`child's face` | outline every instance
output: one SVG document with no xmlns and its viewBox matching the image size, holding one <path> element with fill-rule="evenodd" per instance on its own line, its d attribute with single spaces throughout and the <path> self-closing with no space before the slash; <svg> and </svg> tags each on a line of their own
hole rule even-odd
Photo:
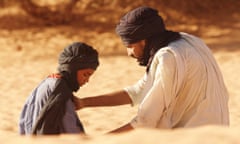
<svg viewBox="0 0 240 144">
<path fill-rule="evenodd" d="M 82 86 L 88 82 L 90 77 L 95 71 L 96 70 L 92 69 L 88 68 L 89 69 L 82 69 L 77 71 L 77 79 L 79 86 Z"/>
</svg>

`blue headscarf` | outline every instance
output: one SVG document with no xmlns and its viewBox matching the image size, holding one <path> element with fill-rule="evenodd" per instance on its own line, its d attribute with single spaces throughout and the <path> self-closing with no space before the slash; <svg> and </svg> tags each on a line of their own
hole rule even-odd
<svg viewBox="0 0 240 144">
<path fill-rule="evenodd" d="M 166 29 L 162 18 L 159 14 L 158 16 L 158 11 L 152 8 L 146 6 L 142 6 L 142 7 L 137 8 L 129 12 L 121 18 L 119 23 L 116 27 L 116 32 L 121 38 L 124 44 L 126 45 L 135 43 L 141 40 L 146 40 L 146 45 L 144 49 L 143 57 L 142 58 L 138 60 L 140 65 L 145 66 L 147 66 L 147 73 L 149 69 L 153 58 L 155 54 L 159 49 L 168 45 L 169 43 L 174 41 L 180 38 L 180 33 L 167 30 Z"/>
<path fill-rule="evenodd" d="M 78 85 L 76 74 L 77 76 L 77 71 L 83 69 L 90 68 L 96 70 L 99 64 L 98 57 L 98 52 L 90 46 L 84 43 L 78 42 L 74 42 L 74 43 L 66 47 L 60 55 L 59 58 L 59 65 L 58 69 L 59 73 L 63 76 L 63 78 L 67 80 L 68 84 L 73 91 L 77 91 L 79 88 L 79 83 Z"/>
<path fill-rule="evenodd" d="M 116 30 L 117 34 L 121 37 L 124 44 L 131 44 L 150 37 L 154 35 L 156 35 L 165 31 L 165 26 L 162 19 L 158 14 L 158 11 L 154 9 L 147 7 L 143 6 L 145 7 L 140 7 L 133 10 L 128 13 L 120 19 L 120 23 L 117 25 Z"/>
</svg>

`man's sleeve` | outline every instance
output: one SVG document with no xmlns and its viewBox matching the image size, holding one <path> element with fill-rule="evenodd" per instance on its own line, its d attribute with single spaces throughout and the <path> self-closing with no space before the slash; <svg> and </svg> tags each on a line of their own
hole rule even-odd
<svg viewBox="0 0 240 144">
<path fill-rule="evenodd" d="M 162 53 L 157 55 L 156 56 L 151 65 L 151 70 L 155 71 L 154 77 L 155 75 L 154 81 L 152 86 L 145 97 L 144 98 L 139 107 L 138 113 L 136 117 L 132 120 L 131 125 L 134 127 L 156 127 L 158 123 L 160 120 L 164 123 L 164 127 L 169 127 L 169 123 L 167 117 L 166 112 L 170 106 L 172 99 L 174 99 L 176 95 L 176 84 L 175 80 L 176 74 L 176 61 L 174 55 L 170 52 L 166 51 Z"/>
<path fill-rule="evenodd" d="M 137 83 L 131 86 L 125 88 L 123 89 L 127 92 L 131 99 L 133 103 L 132 104 L 132 105 L 136 105 L 140 103 L 142 99 L 143 96 L 143 92 L 145 87 L 147 75 L 145 74 Z"/>
</svg>

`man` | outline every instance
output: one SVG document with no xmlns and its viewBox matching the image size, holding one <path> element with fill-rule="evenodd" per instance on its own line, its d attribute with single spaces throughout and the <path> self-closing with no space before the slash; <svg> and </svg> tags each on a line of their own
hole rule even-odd
<svg viewBox="0 0 240 144">
<path fill-rule="evenodd" d="M 118 132 L 128 130 L 139 127 L 147 127 L 151 128 L 170 129 L 184 127 L 191 127 L 214 124 L 219 125 L 229 125 L 228 98 L 227 90 L 224 84 L 223 78 L 219 68 L 209 48 L 198 38 L 189 34 L 170 31 L 166 29 L 162 19 L 157 10 L 147 7 L 139 7 L 129 12 L 122 18 L 116 28 L 116 32 L 121 38 L 124 44 L 127 48 L 128 55 L 137 59 L 140 65 L 146 66 L 146 75 L 134 85 L 126 88 L 123 90 L 104 95 L 79 99 L 75 98 L 75 103 L 78 108 L 98 106 L 111 106 L 125 104 L 139 104 L 137 116 L 129 123 L 113 131 Z"/>
<path fill-rule="evenodd" d="M 78 42 L 74 42 L 74 43 L 65 48 L 63 52 L 60 54 L 59 61 L 58 73 L 50 75 L 39 84 L 33 91 L 28 98 L 23 108 L 21 115 L 19 124 L 20 134 L 50 134 L 73 133 L 84 133 L 84 129 L 75 111 L 75 107 L 73 101 L 73 92 L 76 92 L 80 87 L 86 83 L 97 68 L 99 64 L 97 51 L 90 46 L 84 43 Z"/>
</svg>

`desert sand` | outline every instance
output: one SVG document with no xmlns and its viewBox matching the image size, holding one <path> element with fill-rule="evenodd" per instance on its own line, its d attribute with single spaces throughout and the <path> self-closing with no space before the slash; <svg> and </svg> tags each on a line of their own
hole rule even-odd
<svg viewBox="0 0 240 144">
<path fill-rule="evenodd" d="M 95 33 L 83 27 L 59 26 L 52 27 L 30 26 L 23 26 L 20 28 L 16 27 L 12 28 L 6 26 L 6 23 L 11 23 L 11 20 L 5 19 L 5 27 L 0 29 L 0 43 L 1 47 L 0 56 L 1 57 L 0 64 L 1 69 L 0 73 L 0 138 L 1 144 L 22 143 L 35 144 L 42 143 L 65 143 L 83 143 L 90 144 L 94 143 L 115 144 L 134 144 L 159 143 L 180 144 L 193 143 L 197 144 L 204 143 L 217 143 L 219 144 L 240 143 L 240 139 L 239 135 L 240 129 L 240 84 L 238 75 L 240 71 L 240 39 L 240 23 L 236 23 L 228 27 L 221 27 L 210 26 L 204 29 L 205 33 L 201 36 L 212 50 L 222 72 L 227 87 L 229 92 L 230 126 L 226 127 L 210 125 L 194 128 L 170 130 L 140 129 L 119 134 L 105 134 L 108 132 L 128 122 L 133 118 L 137 111 L 137 107 L 132 107 L 129 105 L 110 107 L 90 108 L 86 108 L 78 111 L 78 114 L 86 130 L 87 136 L 77 135 L 43 136 L 39 137 L 21 136 L 18 133 L 18 122 L 21 109 L 27 97 L 33 88 L 50 73 L 56 72 L 58 55 L 63 48 L 74 41 L 84 41 L 92 45 L 98 49 L 100 53 L 100 66 L 91 78 L 89 83 L 81 88 L 76 94 L 79 97 L 93 96 L 121 89 L 136 82 L 144 73 L 145 69 L 139 66 L 135 60 L 126 56 L 125 50 L 117 36 L 112 32 Z M 183 30 L 182 26 L 172 27 L 177 30 Z"/>
</svg>

